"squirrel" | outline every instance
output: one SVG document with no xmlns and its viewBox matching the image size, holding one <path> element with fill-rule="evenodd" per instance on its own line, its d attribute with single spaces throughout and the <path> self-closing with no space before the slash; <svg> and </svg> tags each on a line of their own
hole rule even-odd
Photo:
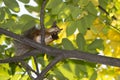
<svg viewBox="0 0 120 80">
<path fill-rule="evenodd" d="M 54 41 L 55 39 L 56 41 L 59 37 L 58 36 L 59 32 L 63 29 L 60 29 L 56 24 L 56 22 L 54 22 L 52 26 L 50 28 L 46 29 L 45 30 L 45 44 L 47 45 Z M 36 42 L 41 43 L 41 34 L 40 33 L 41 29 L 36 29 L 38 28 L 34 27 L 24 32 L 22 36 L 26 37 L 27 38 L 31 39 Z M 19 56 L 24 54 L 29 51 L 33 49 L 32 47 L 19 42 L 20 41 L 14 40 L 13 44 L 14 42 L 15 52 L 15 56 Z"/>
</svg>

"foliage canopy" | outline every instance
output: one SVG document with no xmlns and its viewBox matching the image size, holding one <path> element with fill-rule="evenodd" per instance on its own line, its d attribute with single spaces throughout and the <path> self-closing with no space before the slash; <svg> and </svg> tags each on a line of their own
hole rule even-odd
<svg viewBox="0 0 120 80">
<path fill-rule="evenodd" d="M 61 33 L 59 34 L 60 38 L 61 39 L 54 41 L 51 45 L 50 43 L 51 46 L 63 49 L 72 50 L 78 50 L 95 54 L 103 55 L 118 58 L 120 58 L 120 53 L 119 55 L 120 47 L 120 22 L 119 24 L 120 18 L 120 0 L 48 0 L 47 4 L 45 8 L 45 27 L 47 28 L 51 26 L 54 21 L 57 21 L 58 26 L 63 29 Z M 68 59 L 58 63 L 54 68 L 47 73 L 46 78 L 55 80 L 109 80 L 120 80 L 120 68 L 89 62 L 78 60 L 77 60 Z M 7 29 L 15 33 L 20 34 L 22 33 L 26 30 L 34 26 L 34 25 L 38 25 L 38 27 L 40 23 L 39 21 L 40 7 L 42 3 L 42 0 L 34 0 L 35 4 L 33 5 L 29 3 L 33 0 L 1 0 L 0 1 L 0 27 Z M 19 79 L 26 80 L 30 80 L 30 79 L 24 68 L 12 63 L 7 63 L 9 64 L 0 64 L 0 80 L 21 80 Z M 12 41 L 14 40 L 4 35 L 0 35 L 0 59 L 3 59 L 14 56 L 14 47 Z M 46 55 L 39 55 L 37 59 L 39 62 L 39 69 L 41 70 L 54 58 Z M 20 15 L 21 10 L 20 3 L 22 3 L 27 11 L 30 13 L 28 14 L 24 14 Z M 35 71 L 36 69 L 35 64 L 32 56 L 28 61 L 28 62 Z M 11 2 L 12 1 L 12 5 Z"/>
</svg>

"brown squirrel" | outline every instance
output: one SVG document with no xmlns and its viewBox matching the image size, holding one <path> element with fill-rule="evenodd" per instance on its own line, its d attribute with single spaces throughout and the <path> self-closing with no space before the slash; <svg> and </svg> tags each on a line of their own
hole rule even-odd
<svg viewBox="0 0 120 80">
<path fill-rule="evenodd" d="M 58 39 L 59 37 L 58 36 L 59 32 L 63 29 L 60 29 L 56 24 L 56 22 L 54 22 L 52 26 L 49 28 L 45 30 L 45 44 L 47 45 L 53 41 Z M 36 29 L 38 28 L 34 27 L 24 32 L 23 35 L 24 37 L 34 40 L 36 42 L 41 43 L 41 34 L 40 33 L 41 29 Z M 33 49 L 33 48 L 29 46 L 19 42 L 20 41 L 14 40 L 15 54 L 15 56 L 19 56 L 24 54 L 32 49 Z"/>
</svg>

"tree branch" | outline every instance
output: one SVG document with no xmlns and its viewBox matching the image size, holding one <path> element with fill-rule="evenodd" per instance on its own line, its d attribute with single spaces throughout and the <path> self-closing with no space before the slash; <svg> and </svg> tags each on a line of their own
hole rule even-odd
<svg viewBox="0 0 120 80">
<path fill-rule="evenodd" d="M 31 79 L 32 80 L 34 80 L 34 78 L 31 73 L 31 71 L 35 73 L 37 76 L 37 74 L 28 64 L 23 61 L 21 61 L 22 68 L 23 66 Z"/>
<path fill-rule="evenodd" d="M 47 0 L 43 0 L 43 2 L 41 6 L 40 15 L 40 19 L 41 31 L 40 30 L 41 38 L 41 44 L 44 45 L 45 45 L 45 31 L 44 20 L 44 16 L 45 8 L 44 10 Z"/>
<path fill-rule="evenodd" d="M 42 51 L 51 56 L 57 56 L 61 54 L 62 56 L 63 54 L 63 58 L 67 58 L 78 59 L 87 61 L 92 62 L 103 64 L 114 66 L 120 67 L 120 59 L 109 57 L 99 55 L 93 54 L 92 54 L 85 52 L 74 50 L 63 50 L 55 48 L 49 46 L 41 45 L 40 44 L 33 41 L 24 37 L 13 33 L 4 29 L 0 28 L 0 33 L 3 34 L 4 34 L 18 40 L 19 42 L 20 40 L 20 42 L 35 48 L 39 50 L 39 51 L 43 50 Z M 37 55 L 41 53 L 34 53 L 36 54 L 31 53 L 31 55 Z M 1 60 L 1 62 L 3 61 L 5 60 Z"/>
<path fill-rule="evenodd" d="M 105 13 L 107 13 L 105 14 L 109 16 L 109 14 L 102 6 L 98 5 L 98 8 L 104 12 Z M 112 18 L 113 20 L 117 20 L 117 19 L 113 14 Z"/>
<path fill-rule="evenodd" d="M 60 61 L 63 59 L 63 55 L 59 55 L 58 58 L 56 55 L 55 59 L 46 66 L 45 69 L 43 69 L 39 76 L 34 80 L 43 80 L 46 73 L 55 65 Z"/>
<path fill-rule="evenodd" d="M 0 60 L 0 63 L 6 63 L 19 62 L 23 61 L 24 59 L 29 57 L 32 56 L 36 55 L 36 53 L 40 53 L 40 51 L 38 50 L 33 50 L 31 51 L 24 54 L 24 55 L 12 57 L 2 60 Z"/>
</svg>

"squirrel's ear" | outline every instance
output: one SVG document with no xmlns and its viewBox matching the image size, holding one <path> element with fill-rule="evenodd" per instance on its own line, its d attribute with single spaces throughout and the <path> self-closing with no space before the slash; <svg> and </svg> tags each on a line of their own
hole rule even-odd
<svg viewBox="0 0 120 80">
<path fill-rule="evenodd" d="M 58 22 L 54 21 L 51 27 L 59 27 L 55 24 Z"/>
</svg>

